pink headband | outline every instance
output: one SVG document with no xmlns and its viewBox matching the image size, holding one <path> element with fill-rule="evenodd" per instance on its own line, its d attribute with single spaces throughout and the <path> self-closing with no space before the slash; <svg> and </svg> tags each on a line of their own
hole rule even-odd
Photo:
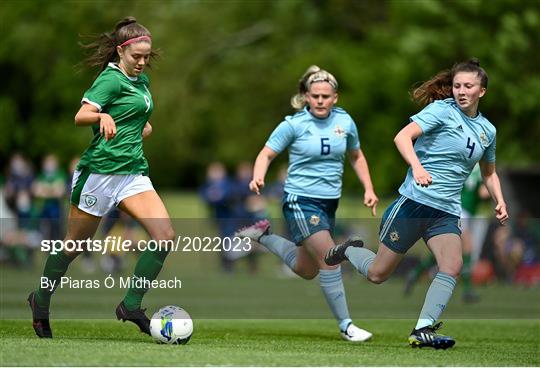
<svg viewBox="0 0 540 368">
<path fill-rule="evenodd" d="M 142 41 L 151 41 L 151 36 L 139 36 L 141 37 L 137 37 L 129 39 L 124 42 L 120 45 L 119 46 L 121 47 L 134 43 Z"/>
</svg>

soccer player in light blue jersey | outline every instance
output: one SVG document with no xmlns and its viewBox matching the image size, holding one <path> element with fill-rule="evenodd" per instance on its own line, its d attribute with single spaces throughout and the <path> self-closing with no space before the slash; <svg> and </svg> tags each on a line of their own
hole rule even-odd
<svg viewBox="0 0 540 368">
<path fill-rule="evenodd" d="M 456 64 L 451 70 L 441 72 L 414 91 L 413 96 L 416 101 L 425 106 L 423 110 L 410 118 L 410 123 L 397 134 L 394 141 L 403 158 L 410 166 L 405 180 L 399 189 L 400 197 L 389 206 L 383 216 L 380 229 L 380 242 L 377 254 L 363 247 L 362 240 L 352 239 L 331 249 L 325 257 L 325 262 L 333 266 L 347 259 L 371 282 L 379 284 L 388 278 L 413 244 L 422 237 L 436 259 L 439 270 L 428 291 L 418 321 L 409 338 L 409 344 L 413 347 L 430 347 L 446 349 L 456 344 L 453 338 L 436 333 L 442 324 L 436 322 L 450 299 L 462 266 L 461 231 L 458 224 L 461 210 L 461 191 L 465 181 L 475 166 L 479 161 L 483 180 L 495 204 L 495 215 L 502 225 L 508 217 L 499 179 L 495 169 L 495 128 L 478 110 L 479 99 L 486 93 L 488 78 L 476 59 Z"/>
<path fill-rule="evenodd" d="M 269 232 L 270 224 L 268 220 L 258 222 L 237 232 L 237 236 L 248 237 L 257 241 L 283 260 L 290 269 L 304 279 L 312 279 L 319 275 L 321 289 L 339 325 L 341 336 L 348 341 L 367 341 L 373 334 L 355 326 L 350 318 L 345 295 L 340 266 L 329 266 L 324 263 L 324 255 L 335 244 L 332 238 L 336 212 L 341 192 L 345 156 L 348 152 L 351 164 L 365 189 L 364 204 L 372 209 L 374 216 L 378 199 L 374 192 L 366 159 L 361 151 L 357 128 L 352 118 L 342 109 L 334 106 L 338 99 L 337 90 L 338 84 L 334 76 L 316 66 L 311 66 L 299 81 L 299 93 L 292 97 L 291 104 L 298 112 L 292 116 L 288 116 L 274 131 L 259 154 L 254 165 L 253 179 L 248 186 L 258 195 L 265 184 L 265 176 L 272 160 L 287 148 L 289 152 L 288 174 L 285 185 L 282 208 L 293 242 Z"/>
</svg>

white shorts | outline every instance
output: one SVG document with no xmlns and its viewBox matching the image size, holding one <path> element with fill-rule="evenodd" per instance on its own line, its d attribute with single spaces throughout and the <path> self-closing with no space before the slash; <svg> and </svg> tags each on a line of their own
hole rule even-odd
<svg viewBox="0 0 540 368">
<path fill-rule="evenodd" d="M 72 186 L 71 203 L 83 211 L 95 216 L 102 217 L 121 202 L 125 198 L 147 191 L 154 190 L 153 186 L 149 178 L 140 174 L 114 175 L 90 173 L 88 169 L 75 170 L 72 181 Z"/>
</svg>

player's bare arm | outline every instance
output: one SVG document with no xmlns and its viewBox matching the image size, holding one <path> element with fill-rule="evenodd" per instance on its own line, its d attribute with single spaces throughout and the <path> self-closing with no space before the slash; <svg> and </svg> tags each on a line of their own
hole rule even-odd
<svg viewBox="0 0 540 368">
<path fill-rule="evenodd" d="M 421 164 L 417 156 L 413 146 L 413 140 L 419 137 L 423 132 L 419 125 L 415 122 L 411 122 L 398 133 L 394 139 L 394 142 L 400 153 L 406 162 L 411 166 L 415 182 L 419 185 L 426 187 L 432 183 L 432 177 L 424 168 Z"/>
</svg>

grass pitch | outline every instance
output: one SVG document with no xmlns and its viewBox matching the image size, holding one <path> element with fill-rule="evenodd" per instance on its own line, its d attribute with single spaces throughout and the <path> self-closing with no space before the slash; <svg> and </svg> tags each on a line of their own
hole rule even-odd
<svg viewBox="0 0 540 368">
<path fill-rule="evenodd" d="M 349 343 L 339 339 L 334 322 L 329 320 L 201 320 L 195 321 L 195 332 L 190 342 L 184 346 L 157 345 L 149 337 L 138 332 L 134 326 L 106 320 L 63 320 L 52 323 L 56 337 L 52 340 L 40 340 L 35 337 L 29 321 L 1 321 L 1 346 L 2 352 L 0 363 L 4 366 L 47 366 L 51 365 L 100 366 L 205 366 L 209 365 L 230 366 L 396 366 L 539 366 L 538 354 L 539 321 L 510 320 L 452 320 L 444 331 L 458 339 L 456 346 L 449 350 L 412 349 L 407 346 L 406 340 L 412 321 L 396 320 L 370 320 L 361 325 L 375 333 L 373 340 L 366 343 Z"/>
<path fill-rule="evenodd" d="M 261 261 L 266 267 L 257 277 L 249 276 L 240 268 L 236 274 L 225 277 L 217 271 L 184 277 L 184 285 L 181 290 L 152 290 L 143 301 L 151 312 L 166 304 L 177 304 L 187 309 L 194 319 L 194 335 L 186 346 L 158 345 L 129 322 L 123 323 L 114 319 L 114 309 L 126 290 L 110 289 L 82 290 L 75 289 L 59 290 L 53 299 L 52 324 L 54 340 L 38 339 L 34 334 L 26 301 L 27 292 L 33 288 L 39 275 L 37 271 L 23 272 L 3 268 L 0 329 L 0 366 L 283 366 L 539 366 L 540 323 L 537 317 L 539 303 L 537 290 L 524 290 L 495 285 L 479 290 L 483 298 L 479 304 L 466 305 L 461 302 L 459 287 L 443 317 L 445 324 L 441 332 L 456 338 L 457 344 L 449 350 L 413 349 L 407 345 L 407 337 L 415 323 L 428 284 L 425 280 L 419 284 L 410 298 L 402 298 L 403 283 L 399 278 L 379 286 L 370 285 L 354 274 L 345 279 L 352 318 L 358 325 L 374 333 L 373 339 L 366 343 L 352 343 L 341 340 L 335 321 L 328 319 L 329 313 L 316 281 L 309 282 L 295 278 L 280 278 L 275 275 L 276 264 L 270 255 L 264 255 Z M 164 272 L 163 278 L 169 277 L 179 268 L 189 269 L 188 264 L 174 261 L 174 254 Z M 83 278 L 75 264 L 70 272 L 73 277 Z"/>
<path fill-rule="evenodd" d="M 233 275 L 220 273 L 219 253 L 176 252 L 169 255 L 159 278 L 166 280 L 176 277 L 182 280 L 182 289 L 152 289 L 142 302 L 150 314 L 165 305 L 176 304 L 186 309 L 194 319 L 194 335 L 186 346 L 157 345 L 132 324 L 115 321 L 114 310 L 126 292 L 119 287 L 90 289 L 70 288 L 59 289 L 53 298 L 51 315 L 54 340 L 37 339 L 32 329 L 30 312 L 26 300 L 29 292 L 37 287 L 45 256 L 37 252 L 33 268 L 23 269 L 1 265 L 0 270 L 0 366 L 540 366 L 540 295 L 537 289 L 523 289 L 508 285 L 492 285 L 478 289 L 482 299 L 480 303 L 466 306 L 461 300 L 462 289 L 459 284 L 442 318 L 445 323 L 441 332 L 456 338 L 457 344 L 449 350 L 410 349 L 407 339 L 423 303 L 429 280 L 421 280 L 409 298 L 403 298 L 403 280 L 396 276 L 382 285 L 371 285 L 344 264 L 344 279 L 351 316 L 357 325 L 372 332 L 375 336 L 368 343 L 351 343 L 341 340 L 336 323 L 331 318 L 317 280 L 308 281 L 283 276 L 278 260 L 270 254 L 260 254 L 258 274 L 248 274 L 244 260 L 240 260 Z M 191 196 L 181 197 L 166 198 L 175 215 L 190 213 L 182 218 L 205 218 L 204 208 Z M 75 260 L 66 275 L 74 279 L 103 281 L 107 274 L 99 270 L 90 274 L 84 273 L 81 260 Z M 136 259 L 135 254 L 125 254 L 125 267 L 119 276 L 127 277 L 131 274 Z M 343 207 L 352 214 L 362 204 L 345 201 Z M 426 253 L 424 248 L 416 246 L 413 252 Z M 194 223 L 186 221 L 184 227 Z M 94 255 L 96 263 L 101 257 Z"/>
</svg>

